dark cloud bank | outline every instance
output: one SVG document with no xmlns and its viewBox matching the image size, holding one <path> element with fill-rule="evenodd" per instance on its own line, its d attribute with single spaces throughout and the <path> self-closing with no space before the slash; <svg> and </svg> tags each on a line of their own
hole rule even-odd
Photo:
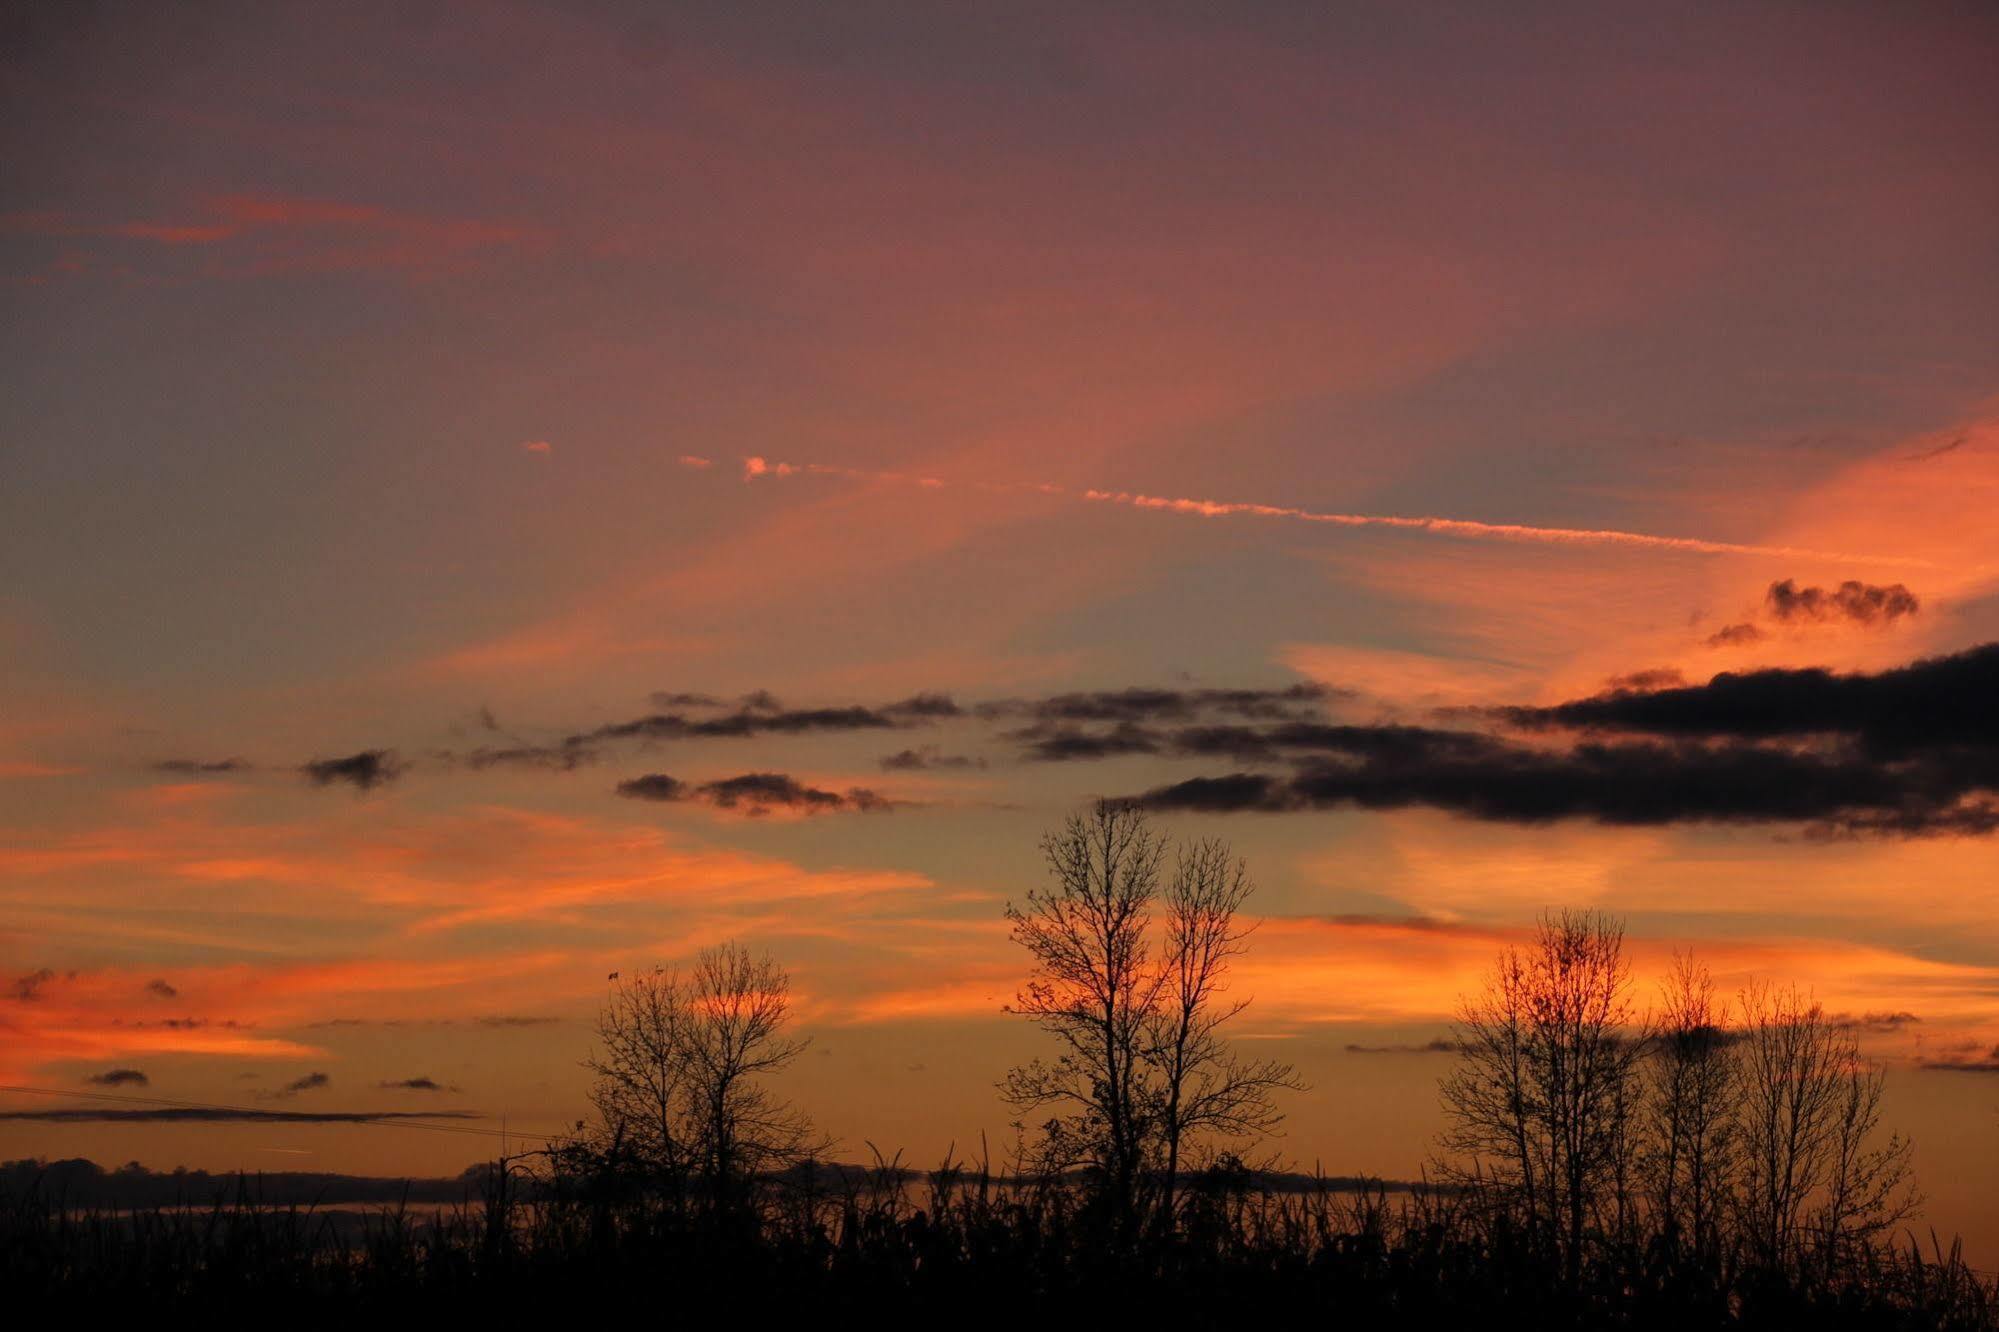
<svg viewBox="0 0 1999 1332">
<path fill-rule="evenodd" d="M 1431 807 L 1482 819 L 1527 824 L 1575 817 L 1628 826 L 1688 822 L 1801 824 L 1820 834 L 1990 834 L 1999 827 L 1999 643 L 1876 673 L 1837 674 L 1823 669 L 1776 669 L 1716 676 L 1706 684 L 1614 692 L 1545 708 L 1505 708 L 1478 714 L 1500 732 L 1406 726 L 1205 727 L 1166 732 L 1117 730 L 1095 735 L 1126 752 L 1227 755 L 1246 763 L 1286 760 L 1289 773 L 1237 771 L 1159 786 L 1136 797 L 1151 808 L 1212 812 Z M 1030 740 L 1030 757 L 1052 757 L 1044 737 Z M 1063 737 L 1068 757 L 1081 753 L 1076 739 Z"/>
<path fill-rule="evenodd" d="M 1551 706 L 1445 711 L 1425 724 L 1326 721 L 1322 703 L 1351 695 L 1314 684 L 1259 689 L 1141 688 L 1090 691 L 962 705 L 945 693 L 920 693 L 890 704 L 800 709 L 759 691 L 728 701 L 706 694 L 659 693 L 654 714 L 570 734 L 551 744 L 511 743 L 462 755 L 466 765 L 572 769 L 618 743 L 905 731 L 950 722 L 983 723 L 1024 762 L 1085 762 L 1132 756 L 1219 761 L 1227 768 L 1143 791 L 1131 798 L 1156 809 L 1222 812 L 1434 808 L 1476 819 L 1530 825 L 1571 818 L 1638 826 L 1694 822 L 1795 825 L 1811 835 L 1987 835 L 1999 824 L 1999 643 L 1877 672 L 1843 674 L 1819 668 L 1722 673 L 1699 685 L 1657 670 L 1618 677 L 1604 693 Z M 757 771 L 701 783 L 652 772 L 617 784 L 623 797 L 667 803 L 699 803 L 747 814 L 877 811 L 895 803 L 868 789 L 820 790 L 780 772 Z M 1892 623 L 1918 609 L 1908 588 L 1848 582 L 1829 591 L 1784 580 L 1769 587 L 1763 614 L 1770 622 L 1837 620 L 1866 625 Z M 311 781 L 370 790 L 405 770 L 392 750 L 366 750 L 304 766 Z M 885 771 L 970 768 L 986 761 L 923 743 L 894 750 L 878 760 Z"/>
</svg>

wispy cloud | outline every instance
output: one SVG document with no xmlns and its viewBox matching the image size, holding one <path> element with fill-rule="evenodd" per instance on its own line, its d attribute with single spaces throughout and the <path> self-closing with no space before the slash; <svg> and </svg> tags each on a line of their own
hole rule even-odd
<svg viewBox="0 0 1999 1332">
<path fill-rule="evenodd" d="M 153 765 L 155 770 L 164 773 L 183 776 L 199 776 L 220 775 L 251 770 L 252 764 L 241 758 L 232 757 L 216 760 L 205 760 L 182 758 L 171 758 L 158 761 Z"/>
<path fill-rule="evenodd" d="M 988 761 L 982 757 L 945 753 L 934 745 L 914 748 L 907 748 L 881 757 L 878 762 L 883 771 L 906 771 L 964 769 L 985 769 Z"/>
<path fill-rule="evenodd" d="M 293 1111 L 240 1108 L 172 1107 L 133 1109 L 88 1107 L 39 1110 L 0 1110 L 0 1121 L 66 1123 L 219 1123 L 236 1122 L 314 1124 L 410 1120 L 477 1120 L 485 1117 L 473 1111 Z"/>
<path fill-rule="evenodd" d="M 201 255 L 201 273 L 232 277 L 339 272 L 384 272 L 425 279 L 464 273 L 491 256 L 539 244 L 545 238 L 537 228 L 518 223 L 473 218 L 426 216 L 370 204 L 272 194 L 228 193 L 196 200 L 181 217 L 101 221 L 61 212 L 14 213 L 0 219 L 0 229 L 88 246 L 129 272 L 135 264 L 158 268 L 174 251 Z"/>
</svg>

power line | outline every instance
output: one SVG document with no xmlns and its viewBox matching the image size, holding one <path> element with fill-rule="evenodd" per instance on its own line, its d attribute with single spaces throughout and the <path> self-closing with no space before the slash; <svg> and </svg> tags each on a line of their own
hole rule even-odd
<svg viewBox="0 0 1999 1332">
<path fill-rule="evenodd" d="M 395 1127 L 482 1137 L 488 1139 L 533 1138 L 547 1143 L 565 1135 L 527 1132 L 513 1129 L 436 1122 L 415 1116 L 461 1112 L 353 1112 L 353 1118 L 320 1118 L 312 1112 L 285 1112 L 256 1107 L 66 1089 L 0 1084 L 0 1093 L 72 1098 L 100 1102 L 111 1102 L 150 1107 L 242 1115 L 245 1122 L 284 1122 Z"/>
</svg>

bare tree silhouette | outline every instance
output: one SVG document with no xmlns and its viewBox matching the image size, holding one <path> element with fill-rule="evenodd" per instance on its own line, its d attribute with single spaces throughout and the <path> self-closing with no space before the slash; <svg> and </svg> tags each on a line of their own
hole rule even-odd
<svg viewBox="0 0 1999 1332">
<path fill-rule="evenodd" d="M 1621 925 L 1595 912 L 1564 912 L 1544 917 L 1532 948 L 1504 951 L 1481 994 L 1464 999 L 1456 1030 L 1461 1062 L 1440 1084 L 1448 1125 L 1442 1142 L 1461 1157 L 1439 1163 L 1445 1176 L 1509 1203 L 1536 1242 L 1551 1246 L 1570 1282 L 1579 1275 L 1586 1236 L 1592 1229 L 1621 1233 L 1630 1222 L 1627 1179 L 1636 1068 L 1643 1033 L 1631 1001 Z"/>
<path fill-rule="evenodd" d="M 1873 1239 L 1913 1212 L 1918 1202 L 1909 1184 L 1911 1146 L 1897 1135 L 1879 1146 L 1870 1145 L 1879 1121 L 1882 1074 L 1863 1060 L 1853 1033 L 1827 1017 L 1821 1005 L 1792 987 L 1778 988 L 1759 982 L 1742 991 L 1744 1083 L 1740 1127 L 1745 1163 L 1739 1201 L 1744 1232 L 1756 1257 L 1768 1267 L 1796 1260 L 1810 1241 L 1816 1241 L 1826 1263 L 1835 1263 L 1856 1244 Z"/>
<path fill-rule="evenodd" d="M 1062 1051 L 1053 1062 L 1038 1059 L 1010 1070 L 1000 1087 L 1004 1099 L 1020 1109 L 1060 1108 L 1042 1127 L 1041 1162 L 1052 1173 L 1084 1165 L 1098 1172 L 1112 1216 L 1124 1224 L 1136 1216 L 1149 1108 L 1141 1057 L 1165 977 L 1150 964 L 1149 928 L 1164 846 L 1141 809 L 1100 802 L 1088 816 L 1075 816 L 1042 843 L 1054 886 L 1028 890 L 1024 905 L 1006 907 L 1013 938 L 1031 953 L 1034 968 L 1009 1010 L 1024 1015 L 1058 1039 Z"/>
<path fill-rule="evenodd" d="M 808 1117 L 770 1092 L 760 1078 L 785 1068 L 810 1045 L 808 1040 L 784 1035 L 789 1013 L 789 977 L 769 955 L 754 956 L 741 945 L 724 944 L 700 953 L 690 982 L 692 1020 L 687 1029 L 688 1066 L 693 1078 L 695 1121 L 704 1177 L 718 1206 L 738 1203 L 747 1184 L 763 1173 L 793 1164 L 829 1145 L 815 1139 Z"/>
<path fill-rule="evenodd" d="M 605 1135 L 604 1150 L 623 1168 L 636 1167 L 679 1196 L 690 1168 L 693 1139 L 688 1107 L 692 1086 L 687 1057 L 691 1005 L 687 987 L 677 970 L 658 967 L 622 981 L 618 972 L 610 973 L 612 988 L 596 1024 L 600 1046 L 584 1064 L 595 1075 L 590 1094 Z"/>
<path fill-rule="evenodd" d="M 1227 844 L 1210 838 L 1183 850 L 1166 892 L 1165 981 L 1155 1012 L 1149 1018 L 1145 1053 L 1157 1072 L 1164 1157 L 1159 1182 L 1158 1218 L 1162 1226 L 1172 1225 L 1184 1148 L 1205 1136 L 1241 1141 L 1274 1132 L 1282 1120 L 1274 1095 L 1280 1090 L 1305 1090 L 1290 1065 L 1274 1060 L 1244 1061 L 1227 1046 L 1220 1029 L 1248 1006 L 1249 999 L 1227 999 L 1227 972 L 1232 961 L 1243 953 L 1254 924 L 1238 921 L 1238 912 L 1254 890 L 1245 862 L 1233 857 Z"/>
<path fill-rule="evenodd" d="M 1059 1056 L 1014 1067 L 1000 1084 L 1003 1097 L 1019 1110 L 1057 1109 L 1043 1124 L 1035 1149 L 1039 1167 L 1052 1176 L 1080 1167 L 1091 1172 L 1116 1234 L 1128 1238 L 1148 1214 L 1170 1226 L 1184 1154 L 1198 1138 L 1255 1138 L 1278 1126 L 1273 1093 L 1298 1085 L 1288 1064 L 1240 1062 L 1223 1043 L 1219 1029 L 1247 1003 L 1224 1001 L 1226 971 L 1249 931 L 1235 917 L 1252 888 L 1245 869 L 1220 842 L 1200 843 L 1181 856 L 1167 892 L 1164 930 L 1155 918 L 1166 846 L 1141 808 L 1101 801 L 1042 842 L 1053 883 L 1006 907 L 1014 938 L 1033 958 L 1031 973 L 1008 1010 L 1029 1018 L 1060 1041 Z"/>
<path fill-rule="evenodd" d="M 1716 1254 L 1736 1172 L 1741 1075 L 1725 1008 L 1717 1002 L 1710 973 L 1689 954 L 1675 953 L 1673 968 L 1660 985 L 1660 1010 L 1646 1064 L 1647 1098 L 1643 1165 L 1648 1197 L 1663 1242 L 1673 1251 L 1686 1247 L 1705 1259 Z"/>
<path fill-rule="evenodd" d="M 586 1065 L 596 1074 L 591 1097 L 601 1119 L 602 1151 L 621 1170 L 636 1165 L 668 1187 L 676 1199 L 690 1180 L 710 1205 L 723 1212 L 743 1205 L 756 1178 L 795 1163 L 827 1146 L 814 1138 L 808 1117 L 770 1092 L 761 1079 L 792 1063 L 809 1042 L 783 1034 L 789 1014 L 789 979 L 777 962 L 729 942 L 699 953 L 690 974 L 662 967 L 614 983 L 598 1023 L 600 1050 Z"/>
</svg>

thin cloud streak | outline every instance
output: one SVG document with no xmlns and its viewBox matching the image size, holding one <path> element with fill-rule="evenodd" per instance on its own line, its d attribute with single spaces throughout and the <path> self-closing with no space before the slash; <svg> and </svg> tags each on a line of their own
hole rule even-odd
<svg viewBox="0 0 1999 1332">
<path fill-rule="evenodd" d="M 1816 550 L 1790 546 L 1732 542 L 1604 528 L 1572 528 L 1427 516 L 1324 512 L 1289 506 L 1152 495 L 1140 492 L 1089 488 L 1079 490 L 1048 483 L 969 482 L 969 489 L 998 492 L 1030 491 L 1089 502 L 1202 517 L 1257 517 L 1347 527 L 1407 530 L 1469 539 L 1563 545 L 1601 545 L 1678 551 L 1693 554 L 1770 556 L 1889 567 L 1931 568 L 1933 561 L 1914 557 Z M 743 460 L 742 481 L 813 475 L 941 489 L 950 484 L 938 478 L 814 463 L 788 463 L 751 455 Z"/>
<path fill-rule="evenodd" d="M 477 1113 L 458 1111 L 391 1111 L 369 1112 L 314 1111 L 265 1111 L 230 1108 L 185 1107 L 126 1109 L 89 1107 L 70 1109 L 0 1111 L 0 1121 L 67 1123 L 205 1123 L 236 1122 L 341 1124 L 386 1121 L 470 1120 L 484 1118 Z"/>
</svg>

